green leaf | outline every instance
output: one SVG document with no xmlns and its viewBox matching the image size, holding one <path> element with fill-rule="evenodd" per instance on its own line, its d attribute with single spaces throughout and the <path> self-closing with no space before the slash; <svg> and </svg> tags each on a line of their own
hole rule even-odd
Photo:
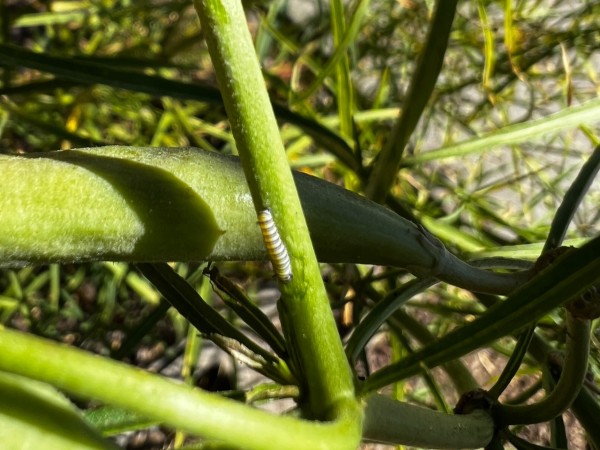
<svg viewBox="0 0 600 450">
<path fill-rule="evenodd" d="M 118 447 L 103 439 L 101 435 L 84 421 L 75 408 L 65 397 L 49 385 L 27 379 L 16 375 L 0 372 L 0 440 L 2 448 L 8 449 L 31 450 L 37 449 L 52 450 L 113 450 Z"/>
<path fill-rule="evenodd" d="M 8 45 L 0 44 L 0 65 L 7 67 L 26 67 L 53 74 L 59 78 L 70 80 L 72 84 L 83 85 L 96 83 L 157 96 L 169 96 L 174 98 L 201 101 L 222 105 L 222 100 L 219 90 L 213 87 L 205 85 L 185 83 L 137 72 L 122 70 L 119 60 L 112 64 L 106 58 L 97 63 L 87 60 L 58 57 L 31 52 L 23 48 Z M 301 128 L 319 144 L 338 157 L 340 161 L 357 173 L 360 169 L 358 162 L 354 159 L 352 150 L 346 142 L 340 136 L 311 119 L 300 115 L 279 104 L 273 103 L 273 108 L 278 119 L 289 122 Z M 4 93 L 0 88 L 0 95 Z"/>
<path fill-rule="evenodd" d="M 582 167 L 576 178 L 571 184 L 562 201 L 552 221 L 551 227 L 543 252 L 555 248 L 561 244 L 566 234 L 569 224 L 577 209 L 590 187 L 600 168 L 600 146 L 597 146 L 589 158 Z"/>
<path fill-rule="evenodd" d="M 517 331 L 534 321 L 539 319 L 552 310 L 597 282 L 600 277 L 600 237 L 597 237 L 582 247 L 567 253 L 539 275 L 523 286 L 507 299 L 494 305 L 476 320 L 450 333 L 401 361 L 377 372 L 364 383 L 363 390 L 370 391 L 380 388 L 393 382 L 416 374 L 420 371 L 423 364 L 430 368 L 464 355 L 483 346 L 492 341 Z"/>
<path fill-rule="evenodd" d="M 594 99 L 579 105 L 568 107 L 559 112 L 545 117 L 507 126 L 479 137 L 420 154 L 416 156 L 405 158 L 402 163 L 407 166 L 423 163 L 423 162 L 463 156 L 474 153 L 483 153 L 499 146 L 505 146 L 525 142 L 544 135 L 570 129 L 583 124 L 597 123 L 600 119 L 600 99 Z"/>
<path fill-rule="evenodd" d="M 150 420 L 136 413 L 114 406 L 108 405 L 86 411 L 84 414 L 85 419 L 97 429 L 101 431 L 104 435 L 109 436 L 114 435 L 128 431 L 144 429 L 159 423 L 155 420 Z"/>
</svg>

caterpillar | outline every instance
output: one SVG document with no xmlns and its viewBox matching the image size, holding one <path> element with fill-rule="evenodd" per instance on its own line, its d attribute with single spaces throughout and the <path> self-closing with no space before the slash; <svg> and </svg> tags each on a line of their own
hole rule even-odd
<svg viewBox="0 0 600 450">
<path fill-rule="evenodd" d="M 258 221 L 273 268 L 278 278 L 283 282 L 288 282 L 293 278 L 290 258 L 284 243 L 281 239 L 279 232 L 269 209 L 258 212 Z"/>
</svg>

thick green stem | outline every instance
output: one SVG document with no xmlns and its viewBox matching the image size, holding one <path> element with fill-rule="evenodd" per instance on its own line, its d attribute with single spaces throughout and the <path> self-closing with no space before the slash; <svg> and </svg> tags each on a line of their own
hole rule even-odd
<svg viewBox="0 0 600 450">
<path fill-rule="evenodd" d="M 569 312 L 567 319 L 567 339 L 565 359 L 562 372 L 559 380 L 555 387 L 549 395 L 539 402 L 529 405 L 500 405 L 495 412 L 497 423 L 502 425 L 517 424 L 529 424 L 549 421 L 563 412 L 568 408 L 577 396 L 585 379 L 588 365 L 590 334 L 590 320 L 575 319 Z"/>
<path fill-rule="evenodd" d="M 244 171 L 257 213 L 269 208 L 291 260 L 292 280 L 282 284 L 282 306 L 288 317 L 282 321 L 290 326 L 284 330 L 301 364 L 309 413 L 312 417 L 322 419 L 343 419 L 350 425 L 348 430 L 358 442 L 360 435 L 360 409 L 355 398 L 352 374 L 341 343 L 329 304 L 301 205 L 287 160 L 277 124 L 256 56 L 241 2 L 237 0 L 196 0 L 195 4 L 207 42 Z"/>
<path fill-rule="evenodd" d="M 272 415 L 237 402 L 138 369 L 67 346 L 15 331 L 0 328 L 0 370 L 21 375 L 51 384 L 79 397 L 95 399 L 107 404 L 119 406 L 161 423 L 238 448 L 261 450 L 270 449 L 347 449 L 356 447 L 356 439 L 347 423 L 321 423 L 304 421 L 290 417 Z"/>
<path fill-rule="evenodd" d="M 0 190 L 3 194 L 0 200 L 0 266 L 43 263 L 93 261 L 97 260 L 142 261 L 262 260 L 267 257 L 249 190 L 237 158 L 190 148 L 165 149 L 111 146 L 99 148 L 35 154 L 22 157 L 0 155 Z M 508 293 L 527 277 L 527 272 L 510 274 L 496 273 L 472 267 L 453 256 L 424 230 L 381 206 L 330 183 L 296 172 L 295 179 L 318 258 L 323 262 L 347 262 L 406 267 L 419 276 L 436 276 L 456 285 L 485 292 Z"/>
</svg>

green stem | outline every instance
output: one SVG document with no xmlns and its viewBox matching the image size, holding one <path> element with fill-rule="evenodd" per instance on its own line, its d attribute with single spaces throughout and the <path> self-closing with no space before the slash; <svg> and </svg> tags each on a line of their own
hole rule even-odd
<svg viewBox="0 0 600 450">
<path fill-rule="evenodd" d="M 419 62 L 411 80 L 401 117 L 396 123 L 387 145 L 379 156 L 371 174 L 366 189 L 366 195 L 375 201 L 380 202 L 385 199 L 398 171 L 405 147 L 419 120 L 435 86 L 439 73 L 441 71 L 458 0 L 437 0 L 434 15 L 431 21 L 425 47 L 419 58 Z"/>
<path fill-rule="evenodd" d="M 364 439 L 371 441 L 392 444 L 399 443 L 420 448 L 450 449 L 455 448 L 478 448 L 485 447 L 492 439 L 494 432 L 494 423 L 492 419 L 487 413 L 480 411 L 466 415 L 452 415 L 396 401 L 380 395 L 373 395 L 366 399 L 366 408 L 364 426 Z"/>
<path fill-rule="evenodd" d="M 343 419 L 348 426 L 347 430 L 358 442 L 360 438 L 360 409 L 354 394 L 352 373 L 348 364 L 329 304 L 301 205 L 287 160 L 277 124 L 256 56 L 241 2 L 236 0 L 196 0 L 195 4 L 206 39 L 244 171 L 256 211 L 270 210 L 291 260 L 293 277 L 288 283 L 281 283 L 283 309 L 289 317 L 282 321 L 291 327 L 283 329 L 287 339 L 294 347 L 291 351 L 297 354 L 305 378 L 303 386 L 307 393 L 309 416 L 320 419 Z"/>
<path fill-rule="evenodd" d="M 127 409 L 151 420 L 209 439 L 214 439 L 237 448 L 241 445 L 246 449 L 264 450 L 281 448 L 302 450 L 316 448 L 348 449 L 356 447 L 356 438 L 351 433 L 347 423 L 320 423 L 304 421 L 290 417 L 273 415 L 225 398 L 104 358 L 77 349 L 12 330 L 0 329 L 0 370 L 17 374 L 51 384 L 76 396 L 93 399 Z"/>
<path fill-rule="evenodd" d="M 549 395 L 539 402 L 529 405 L 499 405 L 495 412 L 495 416 L 498 424 L 502 425 L 539 423 L 551 420 L 566 410 L 577 396 L 585 379 L 588 365 L 590 334 L 590 321 L 575 319 L 568 313 L 567 320 L 567 339 L 565 359 L 561 376 L 556 386 Z"/>
<path fill-rule="evenodd" d="M 497 399 L 508 386 L 516 374 L 527 352 L 528 348 L 535 333 L 536 324 L 534 323 L 521 333 L 508 362 L 494 385 L 489 389 L 488 393 L 492 398 Z"/>
<path fill-rule="evenodd" d="M 0 236 L 0 266 L 10 265 L 104 260 L 135 261 L 264 260 L 266 254 L 247 183 L 237 158 L 190 148 L 172 149 L 110 146 L 101 148 L 51 152 L 20 157 L 0 155 L 0 191 L 6 194 L 0 197 Z M 335 185 L 303 174 L 294 175 L 319 261 L 325 262 L 348 262 L 405 267 L 420 277 L 434 276 L 458 286 L 473 290 L 506 294 L 528 277 L 528 273 L 497 273 L 472 267 L 447 252 L 443 245 L 423 229 L 382 207 Z"/>
</svg>

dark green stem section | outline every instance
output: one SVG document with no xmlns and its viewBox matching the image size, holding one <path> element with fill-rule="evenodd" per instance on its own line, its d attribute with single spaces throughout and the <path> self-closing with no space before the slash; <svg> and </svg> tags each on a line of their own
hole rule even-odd
<svg viewBox="0 0 600 450">
<path fill-rule="evenodd" d="M 292 261 L 293 278 L 290 282 L 281 284 L 282 306 L 288 317 L 283 319 L 286 340 L 295 346 L 290 350 L 298 356 L 304 378 L 304 396 L 308 401 L 306 411 L 310 417 L 318 419 L 341 419 L 348 425 L 347 432 L 359 442 L 360 434 L 360 408 L 355 398 L 352 374 L 341 343 L 322 280 L 317 260 L 275 118 L 256 56 L 241 2 L 236 0 L 197 0 L 195 4 L 206 39 L 244 171 L 256 211 L 270 210 Z"/>
<path fill-rule="evenodd" d="M 484 447 L 491 441 L 494 431 L 494 423 L 492 419 L 487 413 L 480 411 L 466 415 L 453 415 L 402 403 L 380 395 L 374 395 L 366 398 L 366 409 L 364 425 L 364 440 L 390 444 L 401 443 L 405 445 L 421 448 L 440 449 L 467 448 L 479 448 Z"/>
<path fill-rule="evenodd" d="M 567 322 L 567 340 L 565 358 L 561 375 L 559 380 L 555 387 L 549 395 L 539 402 L 529 405 L 499 405 L 495 413 L 496 420 L 499 425 L 526 424 L 545 422 L 551 420 L 568 409 L 571 404 L 577 396 L 585 379 L 588 365 L 590 334 L 590 321 L 575 319 L 568 313 Z"/>
</svg>

